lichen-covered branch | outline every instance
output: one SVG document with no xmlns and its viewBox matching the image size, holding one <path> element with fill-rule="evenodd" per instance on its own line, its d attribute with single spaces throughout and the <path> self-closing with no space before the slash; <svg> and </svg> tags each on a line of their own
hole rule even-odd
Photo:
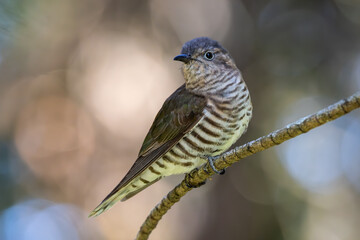
<svg viewBox="0 0 360 240">
<path fill-rule="evenodd" d="M 244 158 L 284 142 L 328 122 L 336 119 L 350 112 L 355 109 L 360 107 L 360 91 L 351 96 L 336 103 L 316 113 L 303 118 L 281 129 L 275 131 L 269 134 L 231 150 L 217 157 L 214 164 L 217 169 L 224 169 Z M 189 191 L 194 188 L 190 186 L 201 186 L 206 180 L 206 179 L 215 174 L 209 164 L 205 164 L 201 168 L 193 170 L 193 171 L 186 175 L 184 180 L 172 190 L 162 200 L 151 212 L 141 227 L 136 238 L 138 240 L 143 240 L 147 239 L 152 231 L 157 225 L 162 216 Z"/>
</svg>

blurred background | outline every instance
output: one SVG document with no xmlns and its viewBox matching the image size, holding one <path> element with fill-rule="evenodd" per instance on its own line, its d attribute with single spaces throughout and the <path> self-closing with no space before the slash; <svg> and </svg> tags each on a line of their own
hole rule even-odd
<svg viewBox="0 0 360 240">
<path fill-rule="evenodd" d="M 217 40 L 229 50 L 241 70 L 250 90 L 254 107 L 254 115 L 248 131 L 240 140 L 237 145 L 259 137 L 348 96 L 360 89 L 360 1 L 356 0 L 281 0 L 237 1 L 233 0 L 165 1 L 83 0 L 79 1 L 11 0 L 0 0 L 0 240 L 87 239 L 133 239 L 148 213 L 184 176 L 167 177 L 126 202 L 116 204 L 111 210 L 95 218 L 87 218 L 88 214 L 119 182 L 135 160 L 145 135 L 165 99 L 184 82 L 180 70 L 181 64 L 171 59 L 179 53 L 183 43 L 195 37 L 208 36 Z M 150 239 L 193 240 L 212 239 L 357 240 L 360 232 L 360 110 L 350 114 L 276 147 L 243 160 L 229 169 L 224 176 L 216 176 L 203 187 L 192 191 L 170 210 L 152 234 Z"/>
</svg>

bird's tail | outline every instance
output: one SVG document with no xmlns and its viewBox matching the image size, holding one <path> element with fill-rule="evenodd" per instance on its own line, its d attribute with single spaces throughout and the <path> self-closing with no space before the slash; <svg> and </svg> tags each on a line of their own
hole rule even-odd
<svg viewBox="0 0 360 240">
<path fill-rule="evenodd" d="M 125 187 L 112 194 L 109 194 L 94 210 L 90 213 L 89 217 L 94 217 L 99 215 L 105 211 L 109 209 L 118 201 L 123 199 L 128 193 L 128 191 L 126 187 Z"/>
<path fill-rule="evenodd" d="M 125 186 L 120 188 L 116 187 L 98 206 L 90 213 L 89 217 L 97 216 L 109 209 L 118 201 L 124 201 L 130 198 L 149 186 L 161 179 L 161 177 L 158 177 L 152 181 L 140 187 L 135 188 L 132 186 L 131 182 Z"/>
</svg>

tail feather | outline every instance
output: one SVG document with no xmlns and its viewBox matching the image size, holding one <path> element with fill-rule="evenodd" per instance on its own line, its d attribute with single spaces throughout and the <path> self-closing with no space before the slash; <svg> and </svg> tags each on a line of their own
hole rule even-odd
<svg viewBox="0 0 360 240">
<path fill-rule="evenodd" d="M 160 177 L 148 183 L 147 184 L 137 188 L 130 187 L 132 183 L 130 183 L 124 187 L 119 189 L 115 192 L 113 192 L 106 197 L 90 214 L 89 217 L 97 216 L 109 209 L 118 201 L 125 201 L 132 197 L 144 189 L 161 179 L 163 177 Z"/>
<path fill-rule="evenodd" d="M 127 195 L 128 191 L 124 191 L 126 189 L 122 189 L 123 191 L 122 191 L 120 190 L 116 193 L 115 193 L 111 196 L 105 199 L 90 213 L 89 217 L 95 217 L 99 215 L 112 207 L 117 201 L 121 200 Z"/>
<path fill-rule="evenodd" d="M 141 191 L 158 181 L 163 177 L 160 177 L 147 184 L 143 186 L 138 188 L 139 189 L 134 189 L 134 190 L 127 193 L 128 194 L 124 196 L 121 200 L 122 202 L 127 200 L 129 199 Z"/>
</svg>

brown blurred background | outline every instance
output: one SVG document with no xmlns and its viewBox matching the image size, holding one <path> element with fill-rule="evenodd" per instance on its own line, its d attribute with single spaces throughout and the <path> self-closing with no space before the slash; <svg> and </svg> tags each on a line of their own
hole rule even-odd
<svg viewBox="0 0 360 240">
<path fill-rule="evenodd" d="M 248 131 L 237 145 L 266 134 L 351 94 L 360 88 L 360 0 L 282 0 L 162 1 L 83 0 L 79 1 L 0 0 L 0 240 L 91 239 L 132 239 L 149 212 L 184 176 L 169 177 L 157 183 L 126 202 L 116 204 L 111 210 L 96 218 L 87 218 L 88 214 L 122 178 L 134 161 L 145 135 L 162 103 L 183 81 L 180 71 L 180 64 L 172 61 L 184 42 L 198 36 L 208 36 L 221 42 L 230 52 L 242 71 L 251 93 L 254 107 L 254 115 Z M 248 158 L 228 169 L 224 176 L 216 176 L 203 187 L 192 191 L 163 218 L 150 239 L 191 240 L 214 239 L 325 240 L 358 240 L 360 232 L 360 111 L 355 111 L 349 115 L 272 149 Z"/>
</svg>

